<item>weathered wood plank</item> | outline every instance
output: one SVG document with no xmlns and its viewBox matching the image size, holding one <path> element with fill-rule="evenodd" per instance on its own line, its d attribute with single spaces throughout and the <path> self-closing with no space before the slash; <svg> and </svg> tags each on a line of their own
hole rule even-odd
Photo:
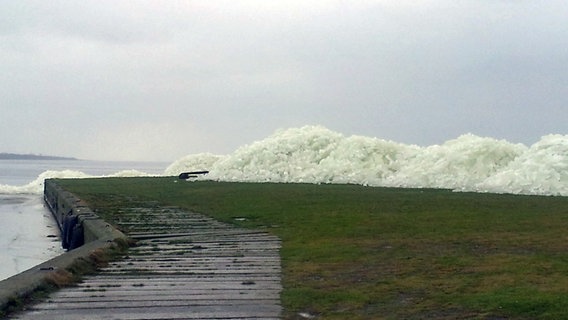
<svg viewBox="0 0 568 320">
<path fill-rule="evenodd" d="M 83 319 L 96 320 L 121 319 L 127 320 L 150 319 L 200 319 L 204 320 L 211 319 L 279 319 L 273 315 L 280 313 L 280 307 L 276 306 L 248 305 L 243 306 L 228 306 L 224 308 L 212 306 L 202 306 L 190 307 L 186 306 L 168 307 L 121 308 L 103 308 L 63 310 L 43 310 L 31 311 L 15 319 L 70 320 L 79 320 Z"/>
<path fill-rule="evenodd" d="M 78 310 L 82 309 L 123 308 L 136 308 L 159 307 L 204 307 L 209 306 L 217 308 L 239 306 L 246 306 L 255 307 L 261 304 L 266 304 L 279 305 L 279 299 L 263 299 L 258 296 L 245 299 L 232 299 L 216 298 L 215 296 L 207 297 L 195 297 L 191 296 L 183 300 L 178 300 L 173 296 L 168 296 L 168 299 L 159 300 L 145 299 L 113 300 L 101 300 L 75 301 L 71 302 L 57 301 L 35 305 L 32 310 L 36 311 L 45 310 Z M 254 303 L 251 298 L 256 299 Z"/>
<path fill-rule="evenodd" d="M 153 293 L 149 291 L 136 291 L 96 292 L 89 292 L 89 295 L 76 293 L 74 294 L 70 293 L 65 295 L 50 298 L 49 302 L 54 303 L 69 303 L 77 307 L 82 304 L 99 301 L 104 302 L 110 302 L 114 303 L 126 300 L 134 304 L 138 301 L 176 301 L 197 302 L 210 301 L 214 300 L 219 303 L 224 302 L 250 300 L 254 299 L 257 303 L 270 300 L 279 300 L 279 290 L 237 290 L 233 289 L 222 291 L 216 293 L 204 290 L 197 290 L 184 292 L 176 291 L 163 291 L 159 290 Z"/>
</svg>

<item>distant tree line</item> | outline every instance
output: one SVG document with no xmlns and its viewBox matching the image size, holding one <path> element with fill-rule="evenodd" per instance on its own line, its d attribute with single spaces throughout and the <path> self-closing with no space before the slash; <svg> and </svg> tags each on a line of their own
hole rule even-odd
<svg viewBox="0 0 568 320">
<path fill-rule="evenodd" d="M 0 160 L 77 160 L 76 158 L 70 157 L 65 157 L 49 156 L 33 154 L 24 154 L 4 153 L 0 153 Z"/>
</svg>

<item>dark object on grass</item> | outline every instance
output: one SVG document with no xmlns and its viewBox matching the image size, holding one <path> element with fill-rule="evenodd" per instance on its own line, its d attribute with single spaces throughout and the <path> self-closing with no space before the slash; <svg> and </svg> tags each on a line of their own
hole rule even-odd
<svg viewBox="0 0 568 320">
<path fill-rule="evenodd" d="M 190 172 L 184 172 L 179 175 L 179 179 L 183 179 L 196 178 L 200 175 L 204 175 L 209 173 L 209 171 L 194 171 Z"/>
</svg>

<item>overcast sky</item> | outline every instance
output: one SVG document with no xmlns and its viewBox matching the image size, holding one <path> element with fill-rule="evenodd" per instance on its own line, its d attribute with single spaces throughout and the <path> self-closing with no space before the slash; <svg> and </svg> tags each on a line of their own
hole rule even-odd
<svg viewBox="0 0 568 320">
<path fill-rule="evenodd" d="M 228 155 L 238 147 L 265 138 L 278 129 L 318 124 L 348 136 L 356 134 L 421 145 L 439 144 L 467 132 L 530 145 L 549 133 L 568 134 L 568 0 L 458 0 L 436 1 L 419 0 L 279 1 L 173 1 L 0 0 L 0 152 L 31 153 L 79 157 L 84 159 L 170 161 L 189 154 L 205 152 Z"/>
</svg>

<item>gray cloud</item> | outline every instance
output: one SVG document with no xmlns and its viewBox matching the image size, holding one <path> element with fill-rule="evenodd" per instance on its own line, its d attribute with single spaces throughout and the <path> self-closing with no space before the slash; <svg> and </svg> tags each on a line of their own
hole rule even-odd
<svg viewBox="0 0 568 320">
<path fill-rule="evenodd" d="M 360 134 L 422 145 L 439 143 L 467 132 L 530 144 L 549 132 L 566 134 L 568 71 L 568 31 L 563 26 L 568 15 L 568 5 L 561 1 L 534 2 L 528 1 L 257 1 L 36 1 L 6 1 L 0 14 L 0 131 L 2 151 L 69 155 L 100 159 L 173 160 L 186 154 L 201 152 L 228 153 L 239 146 L 267 136 L 276 129 L 317 123 L 347 135 Z"/>
</svg>

